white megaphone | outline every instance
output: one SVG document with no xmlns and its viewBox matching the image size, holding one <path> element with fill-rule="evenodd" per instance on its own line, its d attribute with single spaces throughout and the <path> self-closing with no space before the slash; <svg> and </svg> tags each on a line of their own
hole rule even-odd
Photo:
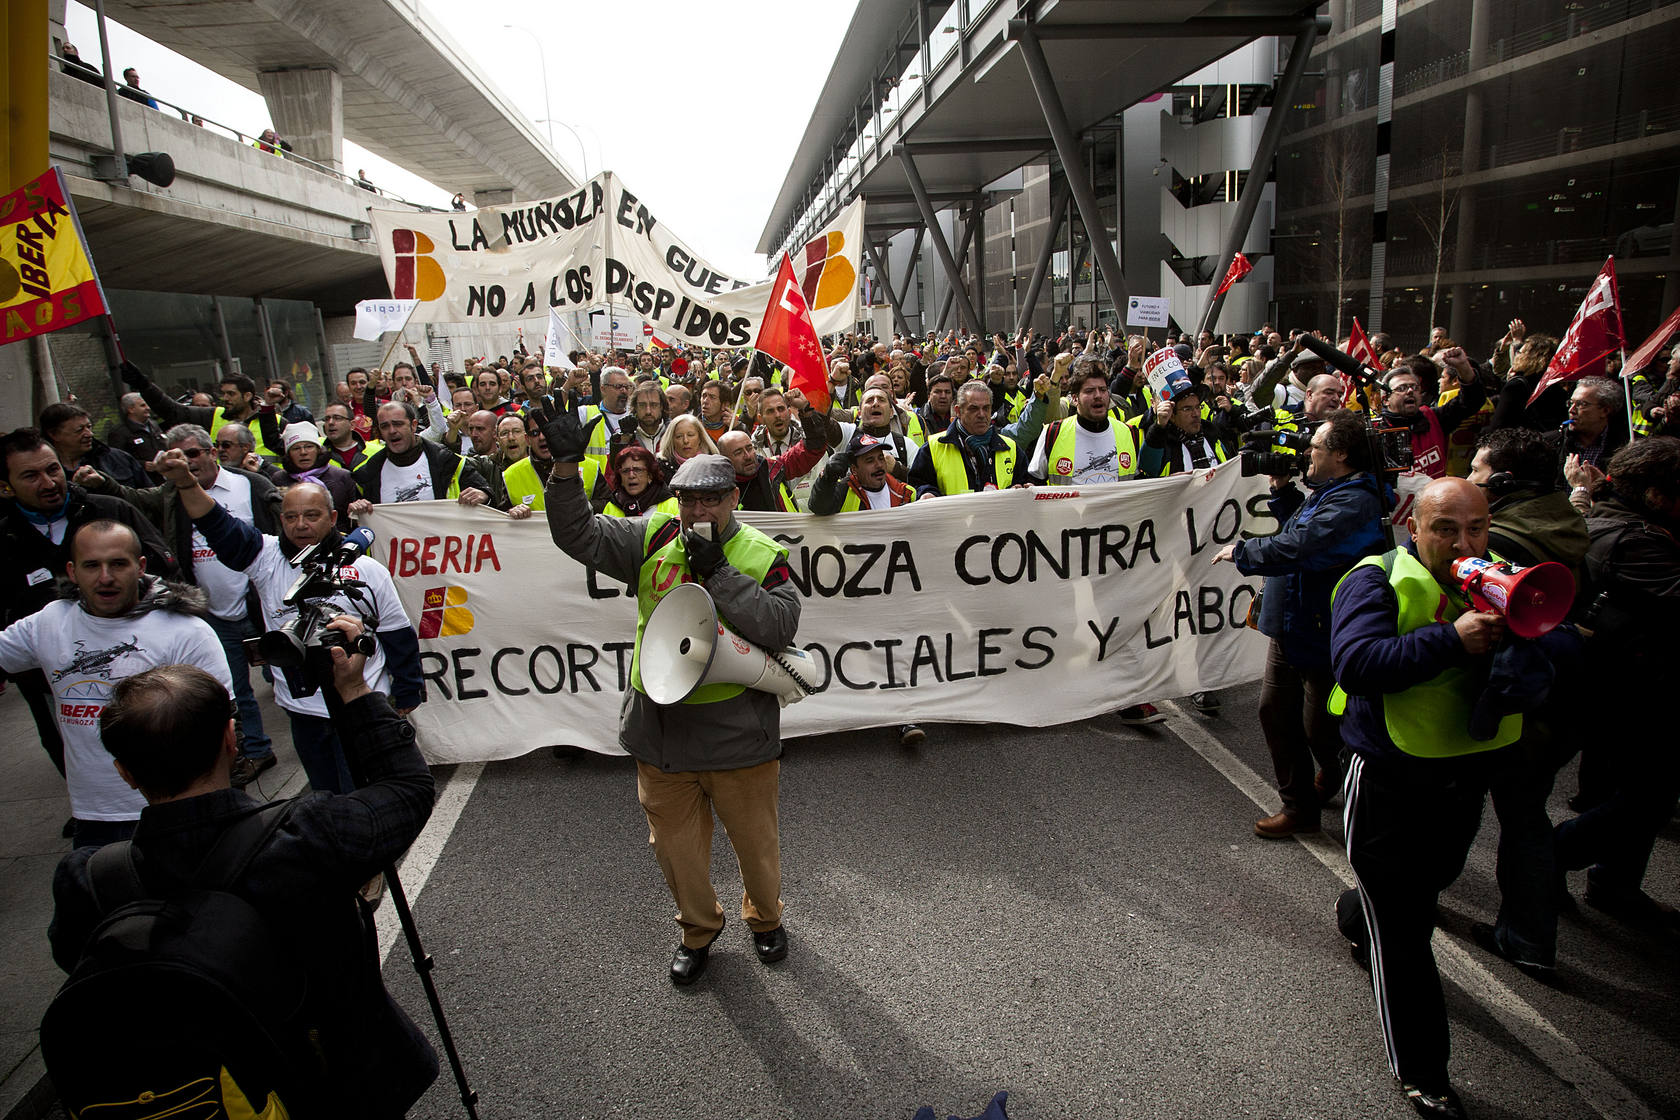
<svg viewBox="0 0 1680 1120">
<path fill-rule="evenodd" d="M 662 705 L 679 703 L 706 684 L 731 683 L 775 694 L 784 707 L 805 697 L 818 676 L 815 658 L 794 646 L 772 654 L 721 626 L 712 598 L 699 583 L 681 583 L 659 601 L 644 627 L 639 664 L 643 690 L 650 699 Z"/>
</svg>

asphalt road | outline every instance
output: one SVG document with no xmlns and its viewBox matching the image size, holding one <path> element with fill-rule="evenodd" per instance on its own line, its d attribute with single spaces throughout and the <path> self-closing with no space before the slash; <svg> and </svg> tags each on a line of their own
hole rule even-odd
<svg viewBox="0 0 1680 1120">
<path fill-rule="evenodd" d="M 738 912 L 739 876 L 721 829 L 714 844 L 714 878 L 730 920 L 703 979 L 690 989 L 672 988 L 665 971 L 679 935 L 638 807 L 629 760 L 539 753 L 454 774 L 442 818 L 405 865 L 414 907 L 482 1117 L 908 1118 L 925 1103 L 939 1115 L 976 1116 L 997 1089 L 1008 1089 L 1010 1117 L 1411 1117 L 1385 1066 L 1367 975 L 1352 963 L 1330 915 L 1341 887 L 1338 813 L 1317 842 L 1257 840 L 1251 822 L 1275 809 L 1250 686 L 1228 693 L 1224 716 L 1131 730 L 1106 717 L 1039 731 L 994 724 L 932 727 L 924 745 L 906 752 L 883 730 L 791 741 L 783 761 L 781 807 L 788 960 L 768 969 L 757 962 Z M 1588 908 L 1562 921 L 1558 980 L 1543 985 L 1474 947 L 1467 931 L 1497 908 L 1491 808 L 1465 874 L 1442 902 L 1437 952 L 1450 977 L 1454 1080 L 1476 1118 L 1680 1116 L 1680 940 L 1628 928 Z M 399 943 L 386 962 L 387 983 L 420 1023 L 432 1030 L 418 982 Z M 1655 895 L 1677 902 L 1680 827 L 1669 826 L 1646 881 Z M 413 1115 L 463 1115 L 448 1069 Z M 1553 795 L 1554 820 L 1575 783 L 1572 766 Z"/>
</svg>

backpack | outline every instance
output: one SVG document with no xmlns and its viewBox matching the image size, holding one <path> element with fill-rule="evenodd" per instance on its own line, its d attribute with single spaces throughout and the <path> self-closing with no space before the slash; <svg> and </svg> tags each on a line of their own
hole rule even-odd
<svg viewBox="0 0 1680 1120">
<path fill-rule="evenodd" d="M 253 906 L 230 890 L 289 814 L 292 802 L 272 802 L 233 821 L 182 886 L 161 897 L 146 889 L 138 855 L 129 841 L 106 845 L 91 857 L 88 868 L 95 904 L 104 917 L 90 936 L 77 964 L 49 1006 L 41 1023 L 42 1056 L 62 1102 L 72 1116 L 129 1120 L 168 1116 L 208 1120 L 280 1120 L 312 1114 L 325 1071 L 301 1017 L 306 993 L 305 974 Z"/>
</svg>

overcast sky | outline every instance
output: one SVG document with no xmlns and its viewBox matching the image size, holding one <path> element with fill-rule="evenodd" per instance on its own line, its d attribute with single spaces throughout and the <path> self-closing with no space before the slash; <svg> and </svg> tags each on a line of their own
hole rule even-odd
<svg viewBox="0 0 1680 1120">
<path fill-rule="evenodd" d="M 477 69 L 533 122 L 546 117 L 542 57 L 546 56 L 553 115 L 577 132 L 555 124 L 552 141 L 562 161 L 580 173 L 611 169 L 659 215 L 661 222 L 724 272 L 751 278 L 767 274 L 762 257 L 753 252 L 855 7 L 855 0 L 825 0 L 795 4 L 765 0 L 620 0 L 616 3 L 556 5 L 535 0 L 476 0 L 422 6 L 472 57 Z M 148 91 L 252 136 L 272 124 L 262 97 L 112 22 L 112 61 L 118 70 L 134 65 Z M 346 171 L 364 170 L 377 185 L 413 201 L 445 206 L 455 187 L 426 182 L 346 141 Z M 99 45 L 92 9 L 70 0 L 67 12 L 67 38 L 97 65 Z M 533 124 L 546 137 L 547 125 Z"/>
</svg>

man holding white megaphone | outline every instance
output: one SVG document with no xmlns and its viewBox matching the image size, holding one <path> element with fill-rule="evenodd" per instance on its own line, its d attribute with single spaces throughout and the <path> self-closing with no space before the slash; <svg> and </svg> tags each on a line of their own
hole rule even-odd
<svg viewBox="0 0 1680 1120">
<path fill-rule="evenodd" d="M 656 511 L 644 518 L 593 516 L 578 473 L 587 443 L 581 423 L 566 403 L 546 397 L 532 403 L 531 414 L 542 430 L 555 461 L 544 497 L 551 534 L 558 547 L 578 562 L 637 590 L 638 621 L 630 685 L 622 707 L 620 744 L 637 761 L 638 789 L 657 859 L 676 903 L 683 938 L 670 963 L 670 981 L 681 986 L 699 979 L 726 920 L 709 877 L 714 811 L 725 827 L 741 868 L 744 890 L 741 914 L 751 929 L 756 956 L 767 965 L 786 956 L 788 942 L 781 921 L 778 808 L 780 706 L 808 691 L 801 682 L 813 680 L 809 656 L 791 649 L 803 605 L 790 580 L 785 549 L 733 516 L 739 498 L 733 465 L 721 455 L 698 455 L 684 462 L 669 482 L 678 502 L 678 517 Z"/>
</svg>

